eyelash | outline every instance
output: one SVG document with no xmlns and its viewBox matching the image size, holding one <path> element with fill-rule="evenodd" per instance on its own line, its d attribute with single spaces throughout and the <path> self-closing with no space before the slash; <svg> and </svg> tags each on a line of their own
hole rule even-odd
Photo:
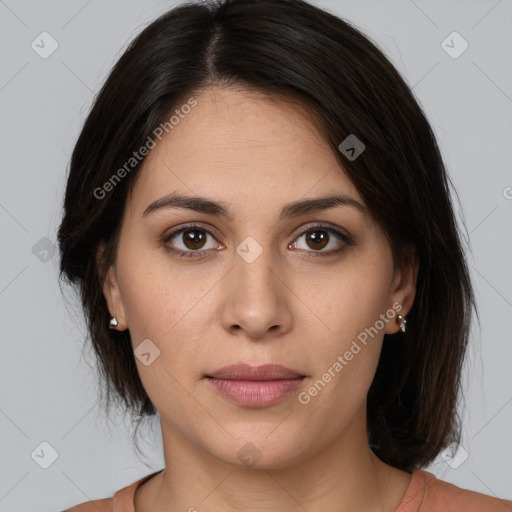
<svg viewBox="0 0 512 512">
<path fill-rule="evenodd" d="M 182 227 L 165 236 L 161 241 L 166 251 L 179 258 L 199 258 L 204 257 L 199 253 L 205 253 L 209 251 L 200 250 L 194 251 L 192 250 L 184 251 L 170 247 L 167 243 L 169 241 L 184 231 L 197 229 L 206 233 L 215 239 L 215 236 L 207 229 L 199 225 L 193 223 Z M 327 226 L 319 224 L 314 224 L 309 226 L 296 237 L 298 238 L 316 230 L 323 230 L 333 234 L 342 241 L 342 246 L 338 249 L 327 251 L 305 251 L 308 253 L 313 253 L 306 257 L 318 257 L 333 256 L 343 251 L 348 246 L 353 245 L 353 239 L 349 236 L 337 230 Z"/>
</svg>

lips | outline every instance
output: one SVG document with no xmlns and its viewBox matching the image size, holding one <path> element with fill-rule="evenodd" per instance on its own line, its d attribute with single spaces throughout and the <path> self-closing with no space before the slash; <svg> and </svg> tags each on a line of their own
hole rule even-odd
<svg viewBox="0 0 512 512">
<path fill-rule="evenodd" d="M 297 379 L 305 376 L 282 365 L 266 364 L 258 366 L 253 366 L 246 364 L 234 364 L 222 368 L 208 375 L 206 377 L 228 380 L 266 381 L 272 380 Z"/>
<path fill-rule="evenodd" d="M 255 408 L 262 408 L 276 404 L 302 385 L 305 376 L 293 370 L 280 365 L 268 364 L 257 366 L 252 366 L 245 364 L 234 364 L 220 369 L 206 376 L 206 382 L 209 387 L 240 406 Z"/>
</svg>

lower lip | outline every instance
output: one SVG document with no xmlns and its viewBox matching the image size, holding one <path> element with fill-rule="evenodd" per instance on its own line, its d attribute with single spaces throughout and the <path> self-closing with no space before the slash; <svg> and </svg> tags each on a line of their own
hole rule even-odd
<svg viewBox="0 0 512 512">
<path fill-rule="evenodd" d="M 211 386 L 234 402 L 240 405 L 253 408 L 269 406 L 277 402 L 301 385 L 303 378 L 288 379 L 264 381 L 231 380 L 224 379 L 207 378 L 207 380 Z"/>
</svg>

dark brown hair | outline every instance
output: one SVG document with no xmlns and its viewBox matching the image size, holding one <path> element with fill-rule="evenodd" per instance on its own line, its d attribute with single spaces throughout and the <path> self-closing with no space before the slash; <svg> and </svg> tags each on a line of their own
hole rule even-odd
<svg viewBox="0 0 512 512">
<path fill-rule="evenodd" d="M 128 331 L 121 333 L 108 329 L 109 314 L 101 286 L 107 269 L 115 260 L 118 237 L 127 196 L 140 168 L 140 162 L 100 200 L 95 193 L 153 133 L 186 98 L 209 86 L 231 86 L 277 98 L 288 98 L 305 106 L 379 225 L 390 239 L 395 265 L 402 265 L 406 247 L 414 247 L 420 263 L 415 301 L 408 315 L 407 332 L 384 336 L 382 354 L 367 400 L 368 441 L 375 454 L 388 464 L 405 470 L 428 465 L 442 449 L 461 435 L 457 411 L 461 372 L 475 301 L 450 195 L 451 186 L 431 127 L 407 84 L 381 51 L 351 24 L 302 0 L 227 0 L 181 4 L 153 22 L 134 39 L 116 64 L 96 98 L 73 151 L 64 202 L 64 215 L 58 234 L 61 257 L 61 276 L 77 287 L 86 316 L 89 333 L 105 385 L 108 407 L 111 391 L 140 420 L 157 412 L 141 384 Z M 365 144 L 365 151 L 353 161 L 343 156 L 337 146 L 352 133 Z M 102 241 L 107 248 L 98 262 L 95 256 Z"/>
</svg>

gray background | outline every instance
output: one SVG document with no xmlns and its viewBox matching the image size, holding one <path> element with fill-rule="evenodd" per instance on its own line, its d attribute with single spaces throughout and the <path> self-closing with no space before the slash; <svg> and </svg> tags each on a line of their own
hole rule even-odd
<svg viewBox="0 0 512 512">
<path fill-rule="evenodd" d="M 141 431 L 148 462 L 146 466 L 131 447 L 129 422 L 116 412 L 108 419 L 98 407 L 93 356 L 83 342 L 85 331 L 76 302 L 64 300 L 57 281 L 58 253 L 53 253 L 70 153 L 94 97 L 111 67 L 131 39 L 149 22 L 177 3 L 169 1 L 33 1 L 0 0 L 1 65 L 0 69 L 1 151 L 0 225 L 1 229 L 0 278 L 1 345 L 0 372 L 0 512 L 56 511 L 84 501 L 112 496 L 115 491 L 164 466 L 159 426 Z M 466 398 L 462 412 L 464 423 L 462 448 L 455 457 L 440 458 L 427 469 L 447 481 L 482 492 L 512 499 L 512 447 L 510 440 L 512 421 L 512 346 L 510 333 L 512 310 L 512 171 L 512 3 L 508 1 L 363 1 L 321 0 L 314 3 L 350 20 L 383 49 L 409 83 L 432 124 L 448 168 L 459 195 L 470 238 L 469 262 L 481 317 L 481 329 L 474 328 L 464 382 Z M 44 30 L 58 42 L 58 49 L 45 60 L 30 46 Z M 469 43 L 467 51 L 452 59 L 441 43 L 455 30 Z M 46 470 L 40 465 L 51 462 L 51 449 L 41 442 L 49 443 L 58 457 Z M 453 54 L 462 48 L 460 40 L 447 40 Z M 45 52 L 50 48 L 49 39 L 45 39 Z"/>
</svg>

